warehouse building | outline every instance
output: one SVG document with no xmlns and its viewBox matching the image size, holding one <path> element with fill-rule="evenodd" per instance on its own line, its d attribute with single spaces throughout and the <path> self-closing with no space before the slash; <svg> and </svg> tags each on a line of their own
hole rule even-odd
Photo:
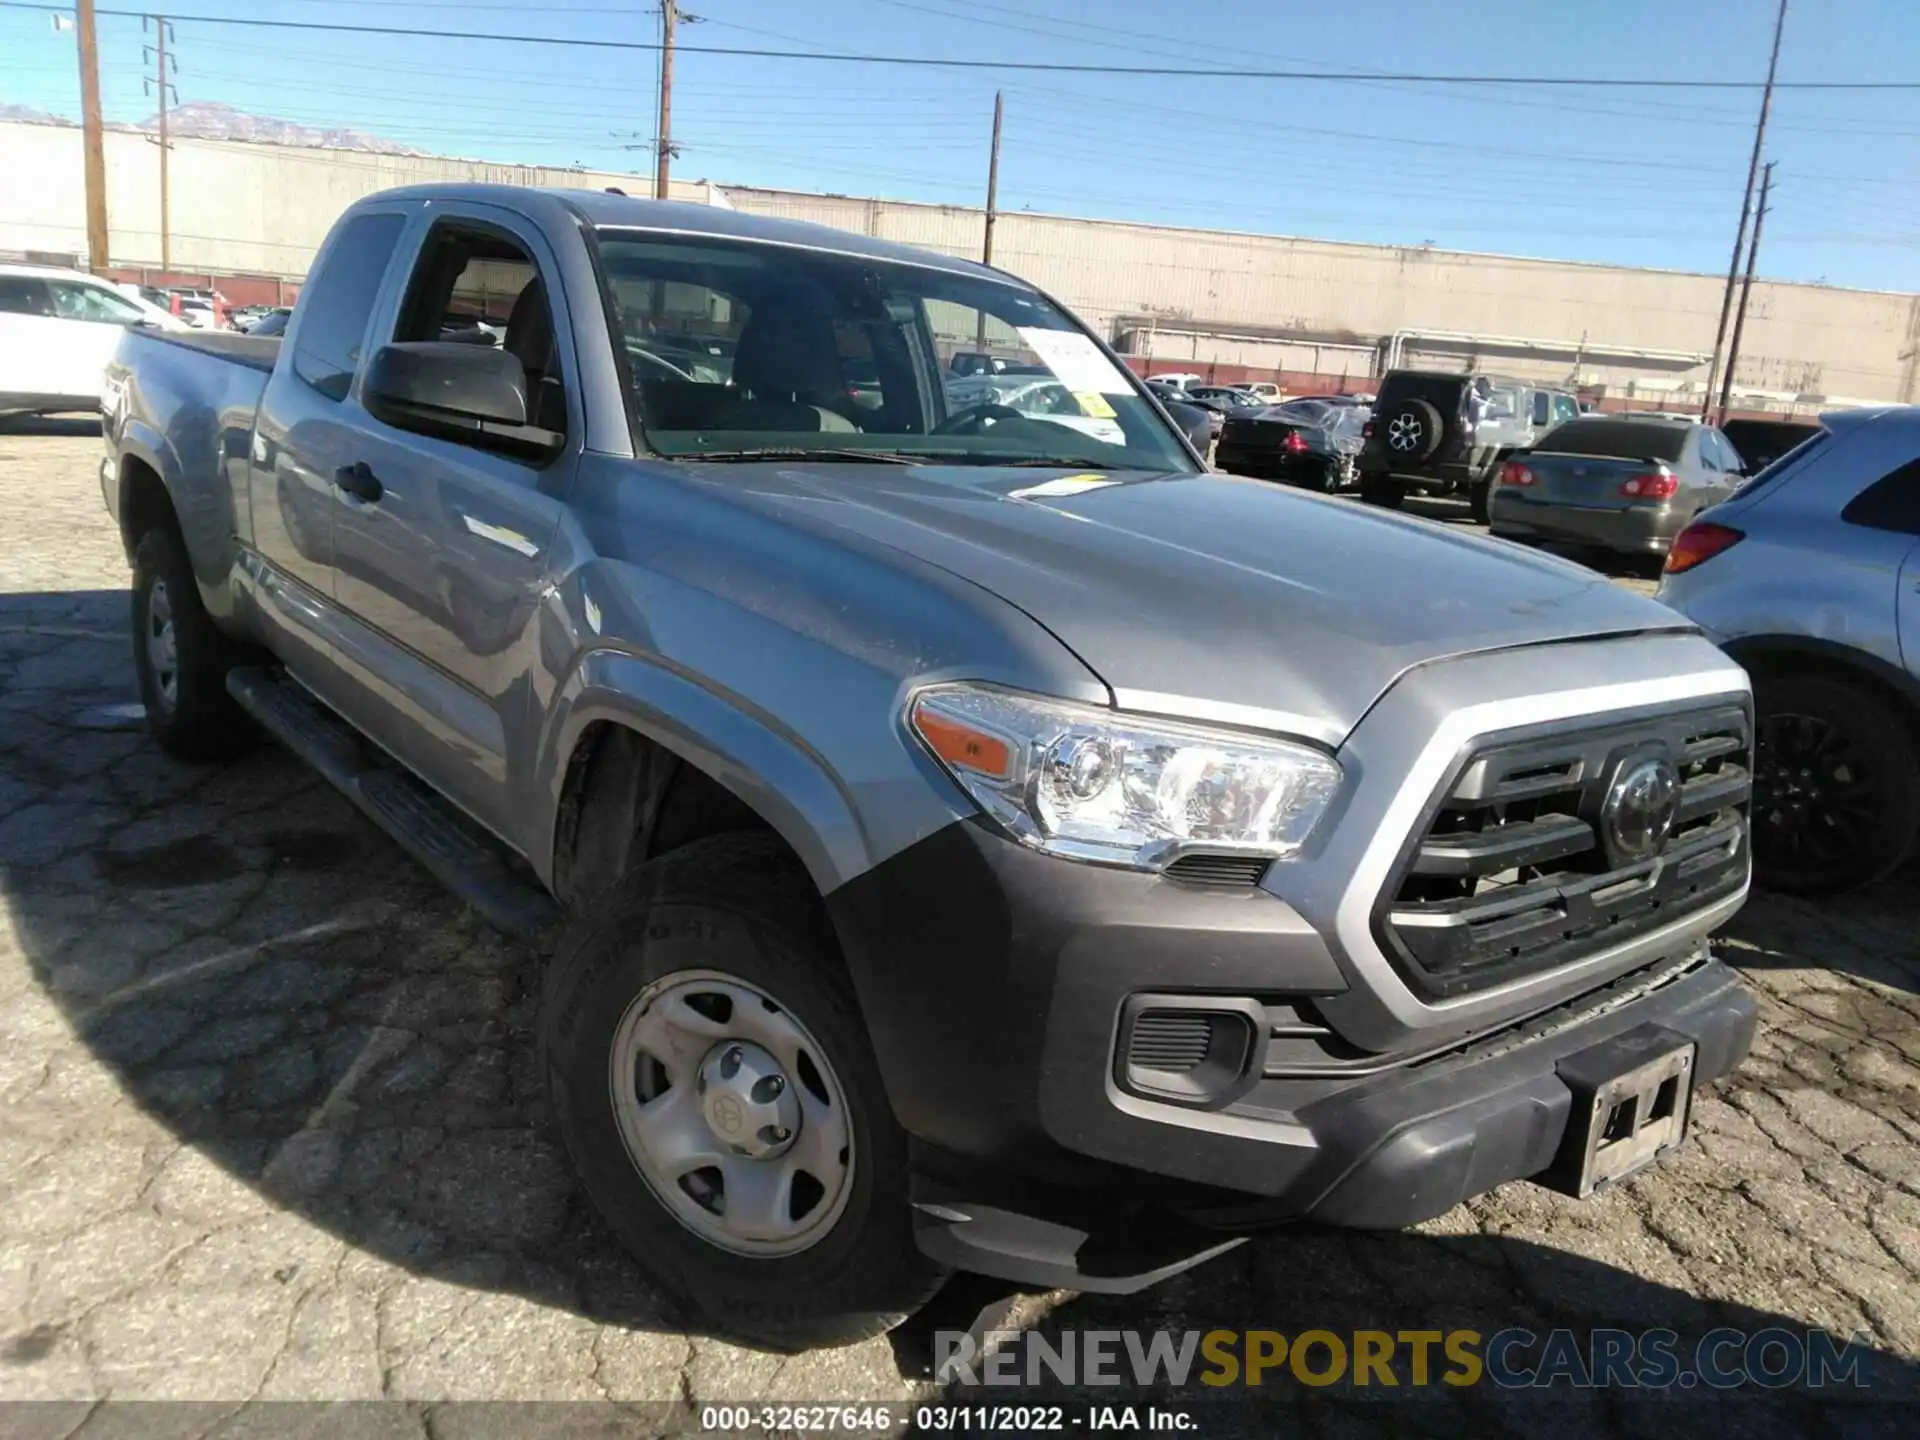
<svg viewBox="0 0 1920 1440">
<path fill-rule="evenodd" d="M 1279 377 L 1292 390 L 1333 387 L 1362 391 L 1389 366 L 1474 367 L 1575 385 L 1610 403 L 1697 403 L 1705 381 L 1725 277 L 1412 247 L 1385 246 L 1020 213 L 1001 213 L 995 226 L 994 262 L 1041 286 L 1086 319 L 1144 371 L 1193 370 L 1222 380 Z M 171 159 L 171 256 L 178 277 L 260 277 L 220 283 L 237 300 L 290 293 L 339 211 L 365 194 L 400 184 L 459 181 L 650 191 L 647 177 L 437 157 L 178 138 Z M 1763 280 L 1755 283 L 1735 383 L 1741 409 L 1802 411 L 1827 405 L 1920 400 L 1920 296 Z M 0 123 L 0 253 L 58 258 L 85 254 L 81 131 L 66 125 Z M 980 254 L 984 212 L 973 208 L 675 181 L 673 198 L 798 219 L 959 255 Z M 106 135 L 112 264 L 149 278 L 161 255 L 157 153 L 150 136 L 116 129 Z"/>
</svg>

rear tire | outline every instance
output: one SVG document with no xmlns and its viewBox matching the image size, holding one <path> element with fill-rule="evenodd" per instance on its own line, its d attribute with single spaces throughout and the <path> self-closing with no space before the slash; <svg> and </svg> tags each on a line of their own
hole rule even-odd
<svg viewBox="0 0 1920 1440">
<path fill-rule="evenodd" d="M 1894 871 L 1911 853 L 1920 827 L 1920 757 L 1911 720 L 1876 690 L 1844 678 L 1815 674 L 1788 674 L 1756 680 L 1756 765 L 1753 819 L 1756 877 L 1764 886 L 1793 894 L 1834 894 L 1871 883 Z"/>
<path fill-rule="evenodd" d="M 170 525 L 158 525 L 142 536 L 134 549 L 131 620 L 136 677 L 151 733 L 164 751 L 178 759 L 201 764 L 228 759 L 250 747 L 259 733 L 226 689 L 227 672 L 248 658 L 246 649 L 222 633 L 205 610 L 181 538 Z"/>
<path fill-rule="evenodd" d="M 730 1333 L 784 1350 L 854 1343 L 885 1331 L 918 1309 L 946 1277 L 914 1244 L 906 1137 L 895 1120 L 832 934 L 811 882 L 775 837 L 735 832 L 699 840 L 645 864 L 596 899 L 565 937 L 547 975 L 539 1024 L 542 1056 L 559 1128 L 589 1199 L 637 1262 Z M 713 1109 L 717 1070 L 742 1046 L 751 1064 L 782 1066 L 769 1093 L 793 1115 L 760 1129 L 722 1129 L 739 1118 Z M 660 1107 L 685 1094 L 692 1117 L 672 1120 Z M 757 1231 L 749 1205 L 756 1194 L 778 1197 L 760 1216 Z M 727 1136 L 776 1147 L 751 1156 Z M 748 1095 L 760 1104 L 764 1075 Z"/>
<path fill-rule="evenodd" d="M 1469 504 L 1473 520 L 1484 527 L 1490 525 L 1490 501 L 1493 482 L 1491 478 L 1483 478 L 1470 483 L 1469 492 Z"/>
<path fill-rule="evenodd" d="M 1401 509 L 1405 499 L 1405 491 L 1385 472 L 1363 471 L 1360 478 L 1361 498 L 1365 503 L 1393 510 Z"/>
</svg>

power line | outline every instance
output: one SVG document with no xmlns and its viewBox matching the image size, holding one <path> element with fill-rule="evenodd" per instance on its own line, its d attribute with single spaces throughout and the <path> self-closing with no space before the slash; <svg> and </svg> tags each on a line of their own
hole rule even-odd
<svg viewBox="0 0 1920 1440">
<path fill-rule="evenodd" d="M 1096 65 L 1080 63 L 886 55 L 867 52 L 794 51 L 754 47 L 680 46 L 681 53 L 754 58 L 989 71 L 1013 71 L 1200 78 L 1210 80 L 1249 79 L 1360 84 L 1408 83 L 1508 87 L 1715 90 L 1745 91 L 1763 89 L 1762 82 L 1730 79 L 1479 75 L 1201 67 Z M 281 30 L 482 41 L 605 50 L 659 52 L 660 43 L 569 37 L 202 15 L 174 15 L 178 22 Z M 1905 81 L 1779 81 L 1773 88 L 1816 91 L 1920 91 L 1920 80 Z M 22 0 L 0 0 L 0 8 L 65 14 L 68 7 Z M 99 16 L 140 19 L 148 13 L 136 10 L 96 9 Z"/>
</svg>

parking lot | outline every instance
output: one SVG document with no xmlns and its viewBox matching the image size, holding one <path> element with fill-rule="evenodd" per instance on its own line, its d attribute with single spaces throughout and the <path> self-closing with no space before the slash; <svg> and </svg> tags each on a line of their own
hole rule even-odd
<svg viewBox="0 0 1920 1440">
<path fill-rule="evenodd" d="M 1763 1034 L 1739 1075 L 1698 1100 L 1693 1137 L 1677 1159 L 1588 1204 L 1514 1184 L 1408 1234 L 1276 1233 L 1132 1299 L 1023 1294 L 963 1279 L 902 1333 L 844 1350 L 780 1357 L 726 1343 L 651 1290 L 588 1215 L 548 1123 L 530 1035 L 538 959 L 480 924 L 317 778 L 271 747 L 227 768 L 189 769 L 165 759 L 123 712 L 134 695 L 125 629 L 127 568 L 98 496 L 93 424 L 50 420 L 0 435 L 0 1073 L 0 1395 L 20 1400 L 654 1400 L 647 1423 L 671 1429 L 714 1400 L 902 1400 L 937 1393 L 924 1368 L 928 1329 L 992 1316 L 1043 1329 L 1589 1329 L 1814 1326 L 1870 1339 L 1863 1396 L 1754 1391 L 1739 1398 L 1733 1433 L 1892 1433 L 1920 1396 L 1920 874 L 1824 906 L 1757 896 L 1721 942 L 1762 998 Z M 1482 1387 L 1397 1401 L 1284 1384 L 1256 1417 L 1216 1400 L 1220 1432 L 1305 1426 L 1324 1433 L 1484 1433 L 1533 1427 L 1515 1394 Z M 1556 1390 L 1554 1424 L 1572 1434 L 1667 1431 L 1672 1412 Z M 1465 508 L 1415 500 L 1408 512 L 1465 527 Z"/>
</svg>

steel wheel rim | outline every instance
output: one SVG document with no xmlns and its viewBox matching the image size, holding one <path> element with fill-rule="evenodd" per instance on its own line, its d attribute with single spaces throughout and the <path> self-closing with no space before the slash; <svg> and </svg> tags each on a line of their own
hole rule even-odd
<svg viewBox="0 0 1920 1440">
<path fill-rule="evenodd" d="M 1840 729 L 1821 716 L 1774 712 L 1758 722 L 1754 807 L 1756 848 L 1770 860 L 1812 870 L 1850 862 L 1871 836 L 1881 813 L 1870 767 L 1861 765 L 1854 746 Z"/>
<path fill-rule="evenodd" d="M 830 1234 L 850 1198 L 856 1158 L 845 1092 L 818 1040 L 777 999 L 738 977 L 708 970 L 677 971 L 650 984 L 629 1004 L 614 1033 L 608 1076 L 615 1118 L 630 1160 L 657 1199 L 681 1224 L 707 1242 L 730 1253 L 765 1258 L 798 1254 Z M 730 1120 L 729 1098 L 758 1111 L 747 1120 L 799 1117 L 786 1138 L 768 1138 L 762 1125 L 723 1133 L 713 1115 Z M 782 1082 L 771 1099 L 750 1101 L 721 1076 L 731 1049 L 743 1054 L 738 1075 L 758 1076 L 762 1095 L 775 1073 Z M 739 1144 L 765 1153 L 735 1153 Z"/>
<path fill-rule="evenodd" d="M 165 580 L 155 580 L 149 590 L 144 641 L 148 667 L 163 709 L 170 712 L 176 706 L 178 684 L 177 635 L 168 588 Z"/>
</svg>

